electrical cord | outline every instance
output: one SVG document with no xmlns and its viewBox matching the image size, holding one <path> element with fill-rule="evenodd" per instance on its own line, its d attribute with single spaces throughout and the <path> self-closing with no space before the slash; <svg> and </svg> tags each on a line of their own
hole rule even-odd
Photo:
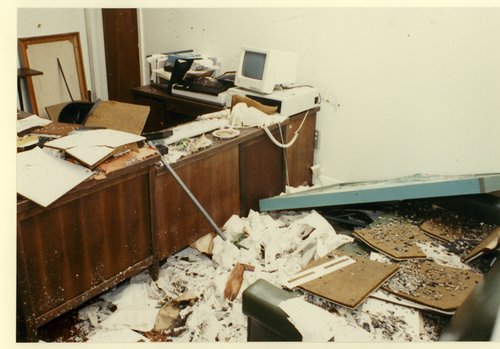
<svg viewBox="0 0 500 349">
<path fill-rule="evenodd" d="M 288 166 L 287 159 L 286 148 L 282 148 L 283 157 L 284 161 L 285 169 L 285 175 L 286 185 L 289 186 L 290 184 L 289 179 Z M 284 137 L 283 133 L 282 126 L 279 122 L 278 124 L 278 127 L 280 132 L 280 136 L 282 144 L 284 143 Z"/>
<path fill-rule="evenodd" d="M 294 144 L 298 136 L 299 132 L 303 125 L 308 115 L 309 111 L 310 110 L 307 110 L 303 118 L 301 123 L 295 132 L 293 137 L 289 142 L 285 144 L 278 141 L 277 141 L 270 131 L 267 126 L 263 126 L 263 128 L 266 133 L 272 142 L 279 147 L 284 148 L 288 148 Z"/>
</svg>

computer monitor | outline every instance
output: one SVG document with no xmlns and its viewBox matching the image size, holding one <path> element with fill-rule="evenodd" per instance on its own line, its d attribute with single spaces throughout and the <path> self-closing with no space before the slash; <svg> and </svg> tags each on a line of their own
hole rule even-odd
<svg viewBox="0 0 500 349">
<path fill-rule="evenodd" d="M 293 53 L 269 49 L 242 47 L 238 68 L 235 79 L 235 86 L 265 94 L 273 93 L 276 85 L 285 84 L 293 84 L 296 80 L 297 63 L 298 59 L 297 54 Z"/>
</svg>

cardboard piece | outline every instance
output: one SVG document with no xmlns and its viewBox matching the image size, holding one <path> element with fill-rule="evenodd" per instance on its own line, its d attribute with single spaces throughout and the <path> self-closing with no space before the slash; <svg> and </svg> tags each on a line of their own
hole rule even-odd
<svg viewBox="0 0 500 349">
<path fill-rule="evenodd" d="M 96 104 L 89 114 L 84 122 L 84 126 L 91 127 L 102 127 L 115 130 L 122 131 L 138 135 L 141 135 L 148 116 L 149 115 L 150 107 L 146 106 L 120 102 L 114 101 L 95 101 Z"/>
<path fill-rule="evenodd" d="M 492 251 L 498 248 L 500 240 L 500 227 L 496 229 L 484 239 L 472 250 L 468 254 L 462 258 L 462 261 L 469 262 L 474 259 L 486 252 Z"/>
<path fill-rule="evenodd" d="M 367 244 L 376 250 L 396 260 L 402 260 L 414 258 L 426 258 L 425 253 L 417 246 L 417 242 L 424 242 L 431 241 L 420 228 L 407 222 L 391 221 L 388 223 L 375 224 L 366 228 L 355 231 L 353 235 Z"/>
<path fill-rule="evenodd" d="M 463 233 L 462 229 L 462 225 L 458 216 L 454 213 L 450 211 L 440 208 L 436 207 L 433 211 L 432 216 L 421 224 L 420 227 L 423 231 L 431 236 L 436 238 L 442 241 L 451 242 L 455 241 L 461 237 Z"/>
<path fill-rule="evenodd" d="M 445 311 L 452 311 L 458 308 L 469 294 L 476 286 L 478 282 L 482 279 L 482 275 L 471 270 L 458 269 L 440 265 L 432 261 L 426 260 L 410 260 L 399 264 L 400 268 L 397 274 L 381 287 L 387 291 L 401 297 L 426 306 L 439 309 Z"/>
<path fill-rule="evenodd" d="M 61 103 L 45 107 L 47 114 L 52 121 L 58 121 L 59 117 L 60 114 L 63 108 L 71 102 L 63 102 L 65 103 Z"/>
<path fill-rule="evenodd" d="M 378 288 L 399 269 L 396 264 L 390 264 L 382 263 L 370 260 L 360 256 L 348 255 L 357 262 L 346 266 L 332 273 L 327 274 L 317 279 L 302 284 L 299 288 L 329 300 L 334 303 L 342 305 L 352 309 L 357 307 L 374 291 Z M 304 270 L 311 268 L 324 263 L 331 259 L 328 256 L 318 259 L 310 263 Z"/>
</svg>

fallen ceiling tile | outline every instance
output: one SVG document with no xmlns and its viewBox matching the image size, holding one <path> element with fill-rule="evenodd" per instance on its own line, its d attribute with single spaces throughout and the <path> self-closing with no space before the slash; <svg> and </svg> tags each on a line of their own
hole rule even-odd
<svg viewBox="0 0 500 349">
<path fill-rule="evenodd" d="M 395 275 L 382 286 L 385 290 L 404 298 L 434 308 L 446 311 L 452 311 L 459 307 L 465 299 L 481 279 L 482 275 L 471 270 L 458 269 L 440 265 L 432 261 L 426 260 L 409 260 L 404 262 L 398 263 L 400 268 L 397 274 Z"/>
<path fill-rule="evenodd" d="M 390 218 L 387 222 L 378 221 L 374 224 L 366 228 L 354 231 L 353 235 L 367 244 L 376 250 L 396 260 L 403 260 L 413 258 L 425 258 L 426 254 L 422 250 L 416 243 L 431 241 L 420 228 L 408 222 L 402 220 Z"/>
<path fill-rule="evenodd" d="M 352 255 L 348 256 L 357 262 L 346 266 L 334 272 L 300 285 L 299 288 L 329 300 L 334 303 L 339 304 L 354 309 L 358 306 L 374 291 L 385 281 L 395 273 L 398 269 L 397 264 L 389 264 L 372 261 L 364 257 Z M 316 260 L 308 265 L 305 269 L 312 268 L 327 261 L 331 258 L 327 256 Z"/>
</svg>

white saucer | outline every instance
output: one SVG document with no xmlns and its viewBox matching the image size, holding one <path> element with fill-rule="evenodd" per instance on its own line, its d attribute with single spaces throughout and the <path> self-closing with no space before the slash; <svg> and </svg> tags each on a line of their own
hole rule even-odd
<svg viewBox="0 0 500 349">
<path fill-rule="evenodd" d="M 212 132 L 212 135 L 218 138 L 223 139 L 230 139 L 236 137 L 240 134 L 240 131 L 235 129 L 231 129 L 227 128 L 228 129 L 219 129 Z"/>
</svg>

